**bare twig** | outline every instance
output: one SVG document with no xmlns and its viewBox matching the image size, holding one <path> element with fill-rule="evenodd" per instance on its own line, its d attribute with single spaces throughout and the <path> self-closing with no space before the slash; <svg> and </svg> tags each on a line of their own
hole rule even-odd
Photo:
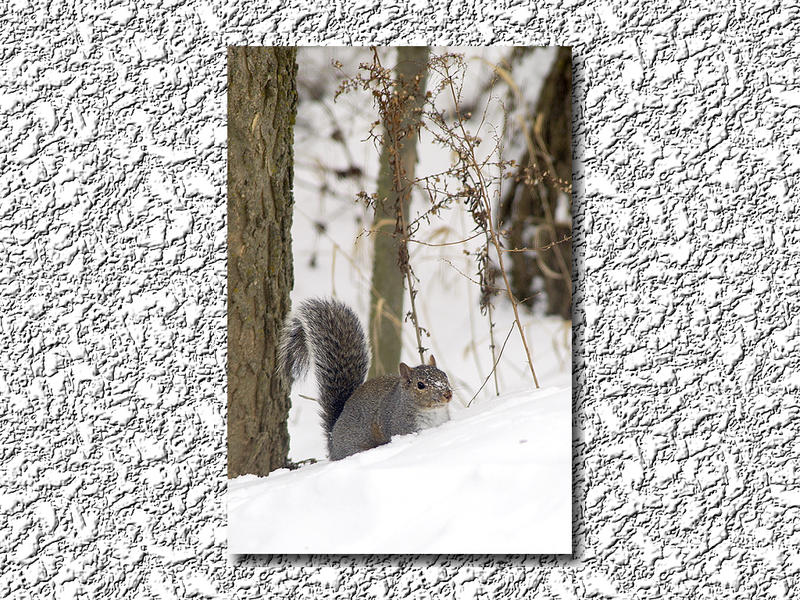
<svg viewBox="0 0 800 600">
<path fill-rule="evenodd" d="M 495 388 L 495 393 L 498 397 L 500 395 L 499 390 L 496 365 L 499 358 L 496 354 L 496 348 L 494 336 L 493 307 L 492 303 L 488 301 L 487 305 L 490 340 L 490 348 L 494 365 L 492 372 Z M 513 325 L 512 330 L 513 332 Z"/>
<path fill-rule="evenodd" d="M 498 363 L 502 355 L 509 338 L 514 329 L 514 324 L 512 324 L 506 337 L 499 353 L 493 365 L 491 373 L 486 377 L 483 383 L 469 402 L 468 401 L 467 407 L 469 407 L 474 400 L 482 390 L 485 386 L 491 376 L 495 371 Z"/>
<path fill-rule="evenodd" d="M 506 289 L 502 287 L 493 286 L 486 283 L 482 283 L 472 278 L 450 262 L 451 261 L 445 258 L 440 258 L 440 260 L 446 263 L 462 276 L 471 282 L 479 286 L 483 289 L 501 293 L 506 291 Z M 523 299 L 517 301 L 518 304 L 524 304 L 540 293 L 537 292 Z"/>
<path fill-rule="evenodd" d="M 572 235 L 564 235 L 561 239 L 539 247 L 528 247 L 509 249 L 503 249 L 503 252 L 507 253 L 524 252 L 528 252 L 545 251 L 563 243 L 568 242 L 572 240 Z"/>
<path fill-rule="evenodd" d="M 420 240 L 409 238 L 406 242 L 432 247 L 442 247 L 458 245 L 462 245 L 484 234 L 483 232 L 479 232 L 474 235 L 467 238 L 462 239 L 450 242 L 434 243 L 427 242 Z M 366 235 L 379 234 L 395 236 L 397 234 L 383 230 L 376 229 L 365 229 L 358 235 L 368 234 Z"/>
</svg>

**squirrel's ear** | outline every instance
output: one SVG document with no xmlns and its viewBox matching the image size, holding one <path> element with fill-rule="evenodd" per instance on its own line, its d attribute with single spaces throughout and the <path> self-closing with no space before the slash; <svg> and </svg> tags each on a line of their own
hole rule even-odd
<svg viewBox="0 0 800 600">
<path fill-rule="evenodd" d="M 431 366 L 436 367 L 436 362 L 434 356 L 431 354 L 428 364 Z"/>
<path fill-rule="evenodd" d="M 410 380 L 411 378 L 411 368 L 405 363 L 401 362 L 399 365 L 399 372 L 401 376 L 405 379 Z"/>
</svg>

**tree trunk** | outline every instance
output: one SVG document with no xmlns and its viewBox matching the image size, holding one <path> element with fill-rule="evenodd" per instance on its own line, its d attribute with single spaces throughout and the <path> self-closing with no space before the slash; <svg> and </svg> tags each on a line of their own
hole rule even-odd
<svg viewBox="0 0 800 600">
<path fill-rule="evenodd" d="M 293 285 L 291 238 L 293 163 L 293 130 L 297 105 L 295 48 L 260 47 L 228 47 L 228 478 L 249 474 L 264 475 L 285 465 L 288 457 L 288 437 L 289 385 L 284 376 L 276 373 L 276 357 L 280 328 L 289 309 L 289 292 Z"/>
<path fill-rule="evenodd" d="M 548 248 L 535 251 L 510 253 L 512 291 L 518 300 L 534 299 L 534 279 L 543 279 L 546 297 L 546 314 L 560 314 L 565 319 L 571 319 L 571 247 L 569 241 L 556 243 L 572 234 L 570 223 L 557 223 L 554 219 L 559 194 L 566 193 L 571 211 L 571 194 L 563 188 L 572 184 L 571 117 L 571 94 L 572 72 L 571 47 L 561 47 L 543 85 L 535 108 L 530 131 L 537 154 L 531 158 L 529 147 L 518 162 L 520 166 L 500 205 L 498 221 L 500 228 L 508 231 L 508 239 L 512 248 Z M 526 183 L 525 169 L 534 166 L 537 174 L 548 173 L 537 184 Z M 527 300 L 524 304 L 530 309 L 533 303 Z M 555 184 L 554 179 L 562 180 L 563 184 Z"/>
<path fill-rule="evenodd" d="M 417 159 L 417 131 L 414 127 L 414 133 L 401 141 L 399 179 L 402 183 L 401 189 L 397 189 L 388 136 L 384 135 L 384 141 L 381 151 L 376 204 L 372 229 L 374 233 L 374 251 L 369 330 L 373 356 L 369 374 L 370 378 L 387 373 L 395 373 L 399 363 L 402 346 L 402 323 L 404 319 L 404 275 L 398 264 L 400 248 L 400 240 L 395 234 L 398 204 L 407 222 L 409 213 L 411 193 L 404 190 L 414 178 Z M 400 129 L 406 129 L 410 121 L 419 119 L 416 112 L 423 106 L 426 88 L 429 47 L 398 47 L 395 74 L 402 93 L 409 93 L 416 99 L 409 104 Z"/>
</svg>

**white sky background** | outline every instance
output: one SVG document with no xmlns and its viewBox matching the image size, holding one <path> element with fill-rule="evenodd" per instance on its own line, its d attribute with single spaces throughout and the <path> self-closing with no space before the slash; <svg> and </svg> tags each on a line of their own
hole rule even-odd
<svg viewBox="0 0 800 600">
<path fill-rule="evenodd" d="M 371 211 L 356 201 L 358 191 L 374 192 L 380 150 L 367 138 L 370 124 L 379 118 L 367 92 L 361 90 L 341 95 L 334 103 L 333 92 L 344 75 L 356 75 L 358 63 L 372 61 L 370 48 L 301 48 L 298 57 L 298 86 L 301 97 L 295 131 L 295 213 L 292 233 L 295 268 L 293 304 L 311 296 L 334 296 L 353 306 L 365 324 L 368 320 L 372 241 L 364 232 L 371 224 Z M 425 341 L 456 388 L 455 413 L 468 402 L 492 370 L 487 319 L 478 310 L 479 287 L 455 269 L 476 279 L 474 256 L 465 256 L 464 248 L 475 249 L 481 240 L 463 245 L 436 247 L 411 244 L 410 263 L 420 281 L 417 301 L 421 325 L 432 333 Z M 538 305 L 533 314 L 522 313 L 541 387 L 571 385 L 571 329 L 558 319 L 543 316 Z M 315 403 L 299 396 L 317 396 L 312 376 L 293 386 L 290 420 L 291 459 L 325 458 L 324 442 Z M 463 101 L 473 102 L 479 89 L 491 78 L 491 66 L 508 54 L 510 48 L 433 48 L 434 53 L 453 51 L 465 53 L 467 68 L 463 90 Z M 518 332 L 512 332 L 497 370 L 501 393 L 533 388 Z M 462 205 L 455 205 L 419 229 L 417 239 L 435 243 L 453 241 L 471 236 L 470 219 Z M 555 48 L 540 48 L 514 69 L 513 77 L 527 103 L 534 103 L 555 55 Z M 474 132 L 486 107 L 479 152 L 492 152 L 495 135 L 502 136 L 502 105 L 509 88 L 501 82 L 495 86 L 487 106 L 478 104 L 468 127 Z M 450 152 L 433 143 L 431 135 L 423 130 L 418 147 L 417 177 L 446 170 L 450 165 Z M 495 344 L 502 345 L 514 317 L 506 300 L 495 300 Z M 413 327 L 406 325 L 402 359 L 412 364 L 418 363 Z M 340 179 L 332 172 L 356 166 L 364 172 L 360 179 Z M 426 209 L 429 203 L 417 190 L 413 196 L 412 215 Z M 379 49 L 382 65 L 393 66 L 395 52 L 391 49 Z M 494 397 L 494 384 L 489 381 L 476 402 Z M 331 137 L 338 127 L 347 143 L 347 151 Z M 520 158 L 519 147 L 505 148 L 505 158 Z M 325 233 L 317 232 L 315 221 L 326 225 Z M 332 65 L 333 59 L 343 63 L 341 71 Z M 512 127 L 517 114 L 509 116 Z M 449 101 L 441 108 L 452 109 Z M 429 77 L 428 90 L 435 83 Z M 312 94 L 322 102 L 311 101 Z"/>
</svg>

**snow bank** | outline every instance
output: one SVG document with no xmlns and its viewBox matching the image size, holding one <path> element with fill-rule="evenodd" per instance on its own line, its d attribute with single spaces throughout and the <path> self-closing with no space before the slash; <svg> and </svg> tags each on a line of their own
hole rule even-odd
<svg viewBox="0 0 800 600">
<path fill-rule="evenodd" d="M 434 429 L 393 439 L 390 444 L 334 462 L 325 461 L 293 471 L 279 470 L 264 478 L 246 475 L 228 482 L 229 546 L 230 553 L 292 554 L 313 553 L 351 554 L 370 553 L 529 553 L 571 553 L 571 388 L 553 388 L 502 396 L 454 414 L 454 420 Z"/>
</svg>

